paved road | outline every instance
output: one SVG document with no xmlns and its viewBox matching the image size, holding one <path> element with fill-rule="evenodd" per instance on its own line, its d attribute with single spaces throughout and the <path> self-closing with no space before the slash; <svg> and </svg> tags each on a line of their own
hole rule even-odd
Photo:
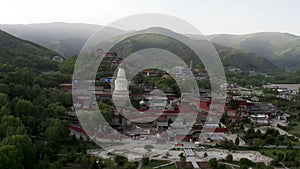
<svg viewBox="0 0 300 169">
<path fill-rule="evenodd" d="M 275 148 L 282 149 L 286 149 L 289 147 L 285 145 L 277 145 L 279 146 L 273 145 L 265 145 L 267 146 L 263 146 L 263 148 Z M 293 146 L 290 148 L 296 149 L 300 149 L 300 146 Z M 254 147 L 250 145 L 240 145 L 242 146 L 238 146 L 241 147 Z"/>
<path fill-rule="evenodd" d="M 142 162 L 142 160 L 140 160 L 139 163 L 139 165 L 137 169 L 141 169 L 143 165 Z"/>
<path fill-rule="evenodd" d="M 195 154 L 192 149 L 188 148 L 189 149 L 184 149 L 184 151 L 187 157 L 188 156 L 194 156 Z"/>
<path fill-rule="evenodd" d="M 174 164 L 176 162 L 169 162 L 171 163 L 164 164 L 159 166 L 153 167 L 153 169 L 156 169 L 168 166 Z"/>
<path fill-rule="evenodd" d="M 233 169 L 233 167 L 237 167 L 240 168 L 240 166 L 238 165 L 228 163 L 224 162 L 220 162 L 218 163 L 223 164 L 231 166 Z"/>
<path fill-rule="evenodd" d="M 190 161 L 192 163 L 193 167 L 197 169 L 198 168 L 200 168 L 197 162 L 198 161 L 200 160 L 198 159 L 197 159 L 194 157 L 187 157 L 187 161 Z"/>
</svg>

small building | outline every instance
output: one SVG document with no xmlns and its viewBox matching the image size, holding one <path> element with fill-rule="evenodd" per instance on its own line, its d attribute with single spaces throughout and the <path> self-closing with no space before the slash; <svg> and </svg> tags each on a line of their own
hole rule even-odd
<svg viewBox="0 0 300 169">
<path fill-rule="evenodd" d="M 64 60 L 62 57 L 58 56 L 54 56 L 54 58 L 53 56 L 51 60 L 59 62 L 63 62 Z"/>
<path fill-rule="evenodd" d="M 228 130 L 224 124 L 220 123 L 205 123 L 203 126 L 203 131 L 207 132 L 222 133 L 227 133 L 228 131 Z"/>
<path fill-rule="evenodd" d="M 251 116 L 251 121 L 256 124 L 259 125 L 269 125 L 270 123 L 268 117 L 269 119 L 268 115 L 262 114 L 258 114 L 256 115 L 251 115 L 250 118 Z"/>
<path fill-rule="evenodd" d="M 250 100 L 254 102 L 259 102 L 259 98 L 255 96 L 250 99 Z"/>
<path fill-rule="evenodd" d="M 67 92 L 72 92 L 72 84 L 60 84 L 58 87 L 59 90 Z"/>
</svg>

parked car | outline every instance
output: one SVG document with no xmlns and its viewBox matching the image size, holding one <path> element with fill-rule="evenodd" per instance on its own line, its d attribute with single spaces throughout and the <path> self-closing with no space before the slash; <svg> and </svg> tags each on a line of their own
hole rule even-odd
<svg viewBox="0 0 300 169">
<path fill-rule="evenodd" d="M 177 144 L 174 145 L 178 147 L 183 147 L 185 145 L 181 143 L 177 143 Z"/>
</svg>

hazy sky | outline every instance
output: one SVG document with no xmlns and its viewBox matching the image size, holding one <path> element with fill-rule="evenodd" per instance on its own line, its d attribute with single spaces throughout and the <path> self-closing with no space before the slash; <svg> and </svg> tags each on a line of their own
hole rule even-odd
<svg viewBox="0 0 300 169">
<path fill-rule="evenodd" d="M 263 31 L 274 31 L 294 33 L 300 35 L 300 1 L 296 0 L 104 0 L 15 0 L 2 0 L 0 12 L 0 24 L 25 24 L 30 23 L 61 22 L 73 22 L 88 23 L 104 25 L 126 16 L 143 13 L 159 13 L 172 15 L 188 21 L 199 29 L 203 34 L 228 33 L 239 34 Z"/>
</svg>

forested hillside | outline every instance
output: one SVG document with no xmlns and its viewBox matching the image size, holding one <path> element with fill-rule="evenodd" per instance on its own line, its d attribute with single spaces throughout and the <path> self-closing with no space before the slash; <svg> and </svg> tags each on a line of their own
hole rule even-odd
<svg viewBox="0 0 300 169">
<path fill-rule="evenodd" d="M 62 58 L 59 54 L 46 48 L 28 41 L 23 40 L 15 37 L 5 32 L 0 30 L 0 63 L 6 64 L 13 65 L 20 68 L 27 67 L 36 68 L 34 69 L 42 70 L 46 70 L 50 71 L 53 70 L 57 70 L 57 67 L 58 63 L 54 61 L 50 60 L 55 56 Z"/>
</svg>

